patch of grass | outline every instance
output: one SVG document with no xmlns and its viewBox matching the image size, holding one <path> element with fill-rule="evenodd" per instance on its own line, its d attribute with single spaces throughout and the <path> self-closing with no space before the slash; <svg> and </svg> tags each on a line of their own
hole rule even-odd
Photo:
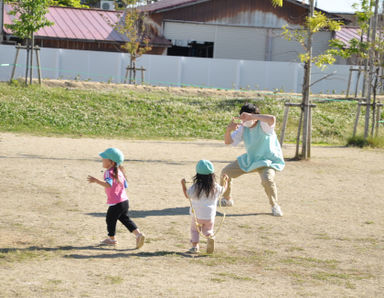
<svg viewBox="0 0 384 298">
<path fill-rule="evenodd" d="M 105 279 L 108 283 L 113 284 L 121 284 L 123 282 L 123 278 L 119 276 L 105 276 Z"/>
<path fill-rule="evenodd" d="M 311 274 L 312 278 L 323 281 L 331 281 L 337 279 L 342 279 L 346 280 L 350 279 L 350 276 L 348 274 L 342 273 L 337 273 L 321 272 L 317 272 L 313 274 Z"/>
<path fill-rule="evenodd" d="M 242 229 L 252 229 L 252 227 L 250 225 L 246 224 L 239 224 L 238 227 Z"/>
<path fill-rule="evenodd" d="M 365 221 L 364 224 L 370 225 L 375 223 L 372 221 Z"/>
<path fill-rule="evenodd" d="M 298 251 L 304 251 L 304 249 L 300 247 L 291 247 L 287 248 L 288 253 L 289 252 Z"/>
<path fill-rule="evenodd" d="M 354 136 L 356 137 L 351 137 L 347 139 L 347 146 L 353 146 L 362 148 L 365 147 L 380 148 L 384 148 L 384 137 L 369 137 L 365 139 L 363 136 Z"/>
<path fill-rule="evenodd" d="M 61 280 L 51 279 L 49 281 L 48 279 L 48 284 L 57 285 L 62 283 L 62 281 Z"/>
<path fill-rule="evenodd" d="M 17 84 L 0 83 L 0 119 L 2 119 L 1 131 L 21 132 L 46 135 L 68 135 L 73 137 L 82 136 L 135 138 L 136 139 L 185 139 L 192 138 L 215 139 L 222 139 L 225 128 L 232 117 L 237 115 L 241 105 L 245 102 L 254 102 L 259 106 L 262 112 L 276 115 L 277 119 L 276 133 L 279 133 L 284 111 L 284 101 L 288 95 L 260 95 L 251 97 L 245 93 L 239 93 L 238 97 L 218 95 L 211 93 L 178 93 L 171 88 L 167 89 L 125 89 L 121 88 L 98 90 L 70 89 L 66 88 L 33 86 L 27 87 Z M 313 126 L 312 137 L 313 143 L 324 144 L 346 144 L 345 136 L 351 135 L 354 118 L 356 103 L 349 101 L 342 102 L 319 102 L 313 114 Z M 300 109 L 291 107 L 285 137 L 285 142 L 295 142 L 300 113 Z"/>
<path fill-rule="evenodd" d="M 235 280 L 246 281 L 252 281 L 253 279 L 249 277 L 240 276 L 233 273 L 218 273 L 219 276 L 227 277 Z"/>
<path fill-rule="evenodd" d="M 324 260 L 308 257 L 303 257 L 293 256 L 281 260 L 282 263 L 289 264 L 299 265 L 303 267 L 311 268 L 315 266 L 317 267 L 331 269 L 336 269 L 337 265 L 340 262 L 336 260 Z"/>
<path fill-rule="evenodd" d="M 219 278 L 218 278 L 211 278 L 211 280 L 212 282 L 223 283 L 227 280 Z"/>
<path fill-rule="evenodd" d="M 50 255 L 47 251 L 43 251 L 38 249 L 15 249 L 11 248 L 13 249 L 0 249 L 0 263 L 5 262 L 13 263 L 14 262 L 20 263 L 25 262 L 31 261 L 35 259 L 42 258 L 46 258 Z"/>
<path fill-rule="evenodd" d="M 359 242 L 363 243 L 368 244 L 368 243 L 372 245 L 377 245 L 379 241 L 378 239 L 374 238 L 358 238 L 353 240 L 357 241 L 355 242 Z"/>
<path fill-rule="evenodd" d="M 315 236 L 315 239 L 327 240 L 331 240 L 332 239 L 328 234 L 324 233 L 318 233 L 320 234 L 315 234 L 316 238 Z"/>
<path fill-rule="evenodd" d="M 218 254 L 209 255 L 209 258 L 199 259 L 197 262 L 203 265 L 208 266 L 236 265 L 245 265 L 262 266 L 271 255 L 276 252 L 265 250 L 267 251 L 256 252 L 250 251 L 246 251 L 236 255 L 232 254 L 230 255 L 222 254 Z"/>
</svg>

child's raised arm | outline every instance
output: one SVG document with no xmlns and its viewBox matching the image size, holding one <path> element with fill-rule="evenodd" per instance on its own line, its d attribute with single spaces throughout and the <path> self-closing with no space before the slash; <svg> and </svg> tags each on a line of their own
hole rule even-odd
<svg viewBox="0 0 384 298">
<path fill-rule="evenodd" d="M 96 183 L 104 187 L 105 188 L 110 188 L 111 186 L 110 184 L 104 181 L 102 181 L 92 176 L 88 175 L 87 179 L 89 183 Z"/>
<path fill-rule="evenodd" d="M 181 181 L 182 189 L 184 194 L 186 198 L 189 198 L 187 193 L 186 182 L 185 178 L 184 177 Z"/>
</svg>

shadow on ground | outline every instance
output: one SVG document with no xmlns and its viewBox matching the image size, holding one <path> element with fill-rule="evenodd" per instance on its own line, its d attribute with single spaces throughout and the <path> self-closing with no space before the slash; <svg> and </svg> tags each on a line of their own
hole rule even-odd
<svg viewBox="0 0 384 298">
<path fill-rule="evenodd" d="M 37 252 L 41 251 L 48 252 L 55 252 L 78 251 L 94 251 L 103 252 L 100 254 L 68 254 L 63 256 L 64 258 L 83 259 L 111 259 L 127 257 L 143 257 L 147 258 L 152 257 L 160 257 L 169 255 L 185 257 L 190 258 L 200 257 L 204 257 L 209 256 L 205 254 L 197 255 L 192 255 L 184 252 L 168 251 L 161 251 L 147 252 L 139 251 L 135 248 L 125 249 L 120 249 L 115 247 L 99 246 L 69 246 L 47 247 L 31 246 L 24 248 L 0 248 L 0 252 L 5 258 L 7 253 L 8 254 L 14 253 L 19 254 L 25 252 Z"/>
<path fill-rule="evenodd" d="M 154 216 L 170 216 L 189 215 L 189 207 L 177 207 L 175 208 L 170 208 L 155 210 L 130 210 L 129 213 L 132 218 L 144 218 Z M 235 217 L 256 216 L 265 215 L 272 216 L 272 213 L 260 213 L 228 214 L 227 212 L 226 216 L 229 217 Z M 96 217 L 105 217 L 107 213 L 103 212 L 94 212 L 90 213 L 85 214 L 91 216 Z M 225 214 L 222 212 L 217 211 L 217 216 L 222 216 Z"/>
</svg>

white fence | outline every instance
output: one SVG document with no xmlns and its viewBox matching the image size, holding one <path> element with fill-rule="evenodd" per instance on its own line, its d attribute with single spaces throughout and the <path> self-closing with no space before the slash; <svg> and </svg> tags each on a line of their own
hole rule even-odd
<svg viewBox="0 0 384 298">
<path fill-rule="evenodd" d="M 262 61 L 199 58 L 152 55 L 144 55 L 138 59 L 137 65 L 145 68 L 144 82 L 153 85 L 161 85 L 178 86 L 189 85 L 203 87 L 237 89 L 268 90 L 272 91 L 279 90 L 289 92 L 301 92 L 303 77 L 303 66 L 299 63 Z M 120 83 L 124 82 L 125 69 L 129 63 L 129 54 L 121 53 L 41 48 L 41 63 L 43 78 L 62 79 L 74 79 Z M 312 82 L 330 73 L 335 74 L 316 84 L 311 89 L 313 93 L 341 93 L 346 91 L 349 72 L 349 65 L 332 65 L 322 71 L 315 66 L 312 70 Z M 14 46 L 0 45 L 0 81 L 6 81 L 10 78 L 16 50 Z M 21 49 L 16 70 L 16 78 L 25 75 L 25 51 Z M 136 78 L 140 84 L 141 78 L 139 71 Z M 353 77 L 352 86 L 354 86 L 355 77 Z"/>
</svg>

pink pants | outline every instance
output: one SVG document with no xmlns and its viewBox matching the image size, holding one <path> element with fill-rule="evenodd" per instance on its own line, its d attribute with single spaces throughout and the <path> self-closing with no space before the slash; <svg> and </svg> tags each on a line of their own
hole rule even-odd
<svg viewBox="0 0 384 298">
<path fill-rule="evenodd" d="M 209 220 L 197 219 L 198 223 L 202 226 L 199 227 L 204 235 L 208 236 L 213 234 L 214 223 L 214 219 L 213 221 Z M 195 220 L 194 216 L 192 216 L 191 225 L 191 242 L 194 243 L 198 243 L 199 241 L 199 237 L 200 235 L 196 227 Z"/>
</svg>

